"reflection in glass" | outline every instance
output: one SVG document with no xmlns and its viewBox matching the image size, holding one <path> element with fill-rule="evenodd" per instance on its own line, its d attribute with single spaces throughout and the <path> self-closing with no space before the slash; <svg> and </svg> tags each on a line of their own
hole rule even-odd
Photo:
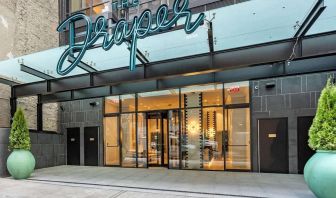
<svg viewBox="0 0 336 198">
<path fill-rule="evenodd" d="M 111 11 L 112 7 L 111 9 L 111 4 L 109 3 L 104 3 L 106 4 L 97 5 L 99 6 L 94 6 L 92 9 L 92 14 L 95 15 L 99 15 L 105 13 L 109 13 L 107 12 Z"/>
<path fill-rule="evenodd" d="M 136 122 L 136 118 L 135 113 L 132 113 L 128 114 L 121 114 L 120 119 L 121 117 L 121 130 L 122 150 L 122 166 L 125 167 L 136 167 L 136 130 L 135 126 Z"/>
<path fill-rule="evenodd" d="M 163 150 L 164 142 L 163 125 L 163 121 L 161 116 L 160 113 L 152 113 L 154 114 L 149 114 L 147 115 L 148 129 L 148 161 L 149 165 L 154 166 L 152 165 L 159 166 L 163 165 L 162 160 L 162 158 L 164 154 Z"/>
<path fill-rule="evenodd" d="M 185 169 L 199 169 L 203 168 L 203 151 L 202 153 L 203 145 L 202 147 L 203 142 L 202 121 L 202 108 L 198 108 L 202 106 L 202 94 L 200 93 L 190 92 L 192 93 L 184 94 L 184 100 L 185 108 L 183 116 L 183 122 L 184 121 L 182 133 L 182 167 Z M 197 108 L 187 109 L 191 107 L 199 107 Z"/>
<path fill-rule="evenodd" d="M 91 0 L 71 0 L 71 11 L 74 12 L 80 10 L 81 10 L 90 6 Z"/>
<path fill-rule="evenodd" d="M 146 129 L 147 131 L 146 124 L 146 114 L 144 113 L 139 113 L 138 116 L 138 141 L 137 139 L 138 145 L 138 167 L 147 167 L 147 146 Z"/>
<path fill-rule="evenodd" d="M 113 96 L 109 97 L 106 97 L 105 100 L 105 114 L 112 113 L 118 113 L 119 111 L 119 96 Z"/>
<path fill-rule="evenodd" d="M 250 112 L 249 108 L 240 108 L 238 109 L 230 109 L 226 110 L 228 118 L 228 129 L 226 137 L 227 137 L 226 154 L 226 169 L 239 169 L 250 170 Z"/>
<path fill-rule="evenodd" d="M 222 98 L 223 92 L 222 93 L 223 87 L 223 85 L 221 84 L 211 84 L 209 85 L 200 85 L 183 88 L 181 89 L 182 97 L 184 94 L 197 93 L 202 93 L 202 105 L 205 106 L 218 106 L 223 104 L 223 96 Z M 193 104 L 189 104 L 188 106 L 189 108 L 194 107 Z M 182 107 L 184 107 L 184 104 L 182 104 Z M 197 104 L 195 103 L 194 103 L 195 105 Z"/>
<path fill-rule="evenodd" d="M 105 157 L 105 165 L 115 166 L 120 165 L 120 147 L 119 140 L 118 121 L 118 117 L 107 117 L 105 118 L 104 119 L 104 137 Z"/>
<path fill-rule="evenodd" d="M 135 94 L 130 94 L 128 95 L 124 95 L 120 96 L 121 100 L 122 113 L 123 112 L 135 112 Z"/>
<path fill-rule="evenodd" d="M 244 104 L 249 103 L 249 82 L 245 81 L 247 82 L 231 83 L 225 84 L 225 103 L 226 105 L 233 104 Z"/>
<path fill-rule="evenodd" d="M 179 118 L 178 111 L 170 111 L 168 112 L 169 126 L 169 168 L 179 168 L 179 156 L 180 158 L 179 149 Z"/>
<path fill-rule="evenodd" d="M 168 90 L 152 92 L 138 94 L 138 110 L 141 111 L 150 111 L 154 110 L 171 109 L 175 109 L 179 108 L 179 92 L 176 88 L 172 90 Z"/>
<path fill-rule="evenodd" d="M 203 129 L 203 168 L 207 170 L 224 170 L 224 164 L 223 141 L 223 107 L 213 107 L 211 108 L 204 108 L 203 111 L 203 125 L 202 123 Z"/>
</svg>

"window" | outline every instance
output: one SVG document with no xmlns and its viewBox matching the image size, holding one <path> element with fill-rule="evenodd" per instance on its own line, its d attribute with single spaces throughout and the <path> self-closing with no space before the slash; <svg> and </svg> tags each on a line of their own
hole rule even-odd
<svg viewBox="0 0 336 198">
<path fill-rule="evenodd" d="M 179 90 L 177 89 L 173 89 L 171 90 L 158 91 L 154 92 L 142 93 L 138 94 L 138 110 L 141 111 L 164 110 L 162 109 L 175 109 L 179 108 Z"/>
<path fill-rule="evenodd" d="M 123 95 L 119 98 L 121 98 L 121 102 L 122 112 L 135 112 L 135 94 L 132 94 L 128 95 Z"/>
<path fill-rule="evenodd" d="M 249 82 L 241 82 L 239 83 L 231 83 L 225 84 L 225 103 L 226 105 L 235 104 L 244 104 L 249 103 Z"/>
<path fill-rule="evenodd" d="M 104 119 L 104 134 L 105 158 L 105 165 L 112 166 L 116 166 L 120 165 L 120 146 L 119 142 L 118 117 L 107 117 L 105 118 Z"/>
<path fill-rule="evenodd" d="M 182 95 L 183 107 L 186 106 L 185 96 L 189 94 L 189 95 L 194 94 L 200 94 L 198 99 L 202 101 L 202 106 L 219 106 L 223 104 L 222 94 L 223 86 L 222 84 L 211 84 L 211 85 L 191 86 L 192 87 L 183 88 L 181 89 Z M 196 107 L 191 104 L 188 104 L 188 107 Z M 194 101 L 193 104 L 197 104 Z M 191 99 L 190 97 L 189 100 Z"/>
<path fill-rule="evenodd" d="M 110 97 L 106 97 L 105 100 L 105 114 L 112 113 L 119 113 L 119 96 L 112 96 Z"/>
<path fill-rule="evenodd" d="M 70 2 L 71 8 L 71 12 L 74 12 L 85 9 L 86 8 L 90 7 L 91 3 L 91 0 L 71 0 Z"/>
<path fill-rule="evenodd" d="M 121 130 L 122 150 L 122 166 L 125 167 L 136 167 L 136 126 L 135 128 L 136 122 L 136 118 L 135 113 L 132 113 L 128 114 L 121 114 Z"/>
</svg>

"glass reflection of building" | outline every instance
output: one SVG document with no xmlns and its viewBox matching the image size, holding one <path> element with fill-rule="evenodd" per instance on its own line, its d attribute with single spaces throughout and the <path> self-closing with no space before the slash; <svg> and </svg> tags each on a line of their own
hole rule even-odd
<svg viewBox="0 0 336 198">
<path fill-rule="evenodd" d="M 145 93 L 106 97 L 105 102 L 105 116 L 104 121 L 105 139 L 105 165 L 127 167 L 144 167 L 159 166 L 177 169 L 229 170 L 250 170 L 251 166 L 250 153 L 250 124 L 249 91 L 248 82 L 227 84 L 214 84 L 185 87 L 180 89 L 164 90 Z"/>
</svg>

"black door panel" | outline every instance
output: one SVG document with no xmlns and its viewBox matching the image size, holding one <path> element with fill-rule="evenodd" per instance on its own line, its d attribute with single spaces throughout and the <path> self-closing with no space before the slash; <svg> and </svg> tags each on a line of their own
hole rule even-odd
<svg viewBox="0 0 336 198">
<path fill-rule="evenodd" d="M 84 162 L 85 166 L 98 166 L 98 136 L 99 128 L 97 127 L 85 127 L 84 130 Z"/>
<path fill-rule="evenodd" d="M 259 138 L 260 168 L 260 172 L 273 173 L 289 173 L 288 162 L 288 137 L 287 122 L 287 118 L 276 118 L 274 119 L 260 119 L 258 123 L 259 123 Z"/>
<path fill-rule="evenodd" d="M 67 165 L 80 165 L 80 128 L 68 128 L 67 131 Z"/>
</svg>

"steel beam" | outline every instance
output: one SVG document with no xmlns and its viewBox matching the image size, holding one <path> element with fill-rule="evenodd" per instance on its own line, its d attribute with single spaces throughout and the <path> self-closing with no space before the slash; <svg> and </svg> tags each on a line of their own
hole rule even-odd
<svg viewBox="0 0 336 198">
<path fill-rule="evenodd" d="M 21 70 L 22 71 L 27 73 L 33 75 L 42 79 L 49 80 L 54 79 L 54 77 L 44 73 L 35 69 L 30 67 L 23 64 L 20 64 Z"/>
<path fill-rule="evenodd" d="M 296 33 L 295 32 L 294 38 L 300 38 L 306 34 L 309 30 L 311 27 L 322 13 L 325 10 L 326 6 L 324 6 L 324 0 L 318 0 L 310 12 L 307 16 L 302 24 Z"/>
<path fill-rule="evenodd" d="M 14 81 L 4 78 L 1 78 L 0 76 L 0 82 L 1 84 L 5 84 L 11 86 L 18 85 L 21 84 Z"/>
<path fill-rule="evenodd" d="M 79 67 L 84 70 L 88 72 L 89 73 L 97 72 L 99 70 L 97 70 L 89 65 L 81 61 L 80 61 L 78 65 L 78 67 Z M 68 56 L 68 60 L 71 64 L 72 63 L 75 61 L 75 58 L 72 56 Z"/>
<path fill-rule="evenodd" d="M 46 81 L 14 86 L 16 97 L 29 95 L 50 94 L 72 90 L 108 86 L 120 86 L 112 88 L 120 93 L 131 83 L 141 83 L 147 81 L 158 80 L 159 85 L 164 88 L 165 79 L 176 77 L 174 81 L 178 82 L 186 76 L 206 75 L 210 73 L 226 71 L 238 71 L 224 77 L 225 79 L 242 80 L 283 75 L 277 71 L 269 71 L 269 67 L 264 65 L 272 65 L 279 62 L 285 62 L 288 58 L 291 52 L 296 39 L 294 38 L 280 41 L 261 44 L 221 51 L 212 53 L 208 53 L 149 63 L 145 65 L 138 65 L 136 70 L 131 72 L 127 66 L 122 68 L 101 71 L 89 74 L 85 74 L 50 80 Z M 307 36 L 302 39 L 302 55 L 292 61 L 290 67 L 285 69 L 294 74 L 325 71 L 327 70 L 336 69 L 336 60 L 334 56 L 336 53 L 336 32 L 329 32 L 329 33 Z M 240 68 L 249 68 L 242 73 L 238 72 Z M 294 63 L 303 63 L 303 65 L 293 66 Z M 315 63 L 309 68 L 310 63 Z M 260 67 L 250 67 L 256 65 Z M 262 75 L 265 71 L 267 75 Z M 221 73 L 216 73 L 217 77 Z M 285 75 L 291 75 L 290 72 Z M 298 68 L 298 72 L 294 71 Z M 246 75 L 246 78 L 241 77 Z M 335 62 L 328 62 L 330 60 Z"/>
<path fill-rule="evenodd" d="M 215 72 L 186 76 L 174 76 L 163 79 L 151 80 L 146 80 L 138 82 L 128 82 L 114 85 L 91 88 L 86 88 L 73 91 L 73 95 L 70 91 L 52 94 L 49 94 L 42 96 L 42 103 L 51 102 L 56 102 L 74 100 L 102 97 L 113 95 L 147 92 L 168 89 L 180 88 L 182 87 L 201 84 L 218 83 L 227 83 L 241 81 L 253 80 L 284 76 L 310 73 L 328 71 L 336 71 L 335 63 L 336 61 L 336 55 L 331 55 L 331 56 L 311 58 L 293 61 L 290 65 L 285 64 L 285 62 L 261 65 L 250 67 L 239 68 L 235 69 Z"/>
</svg>

